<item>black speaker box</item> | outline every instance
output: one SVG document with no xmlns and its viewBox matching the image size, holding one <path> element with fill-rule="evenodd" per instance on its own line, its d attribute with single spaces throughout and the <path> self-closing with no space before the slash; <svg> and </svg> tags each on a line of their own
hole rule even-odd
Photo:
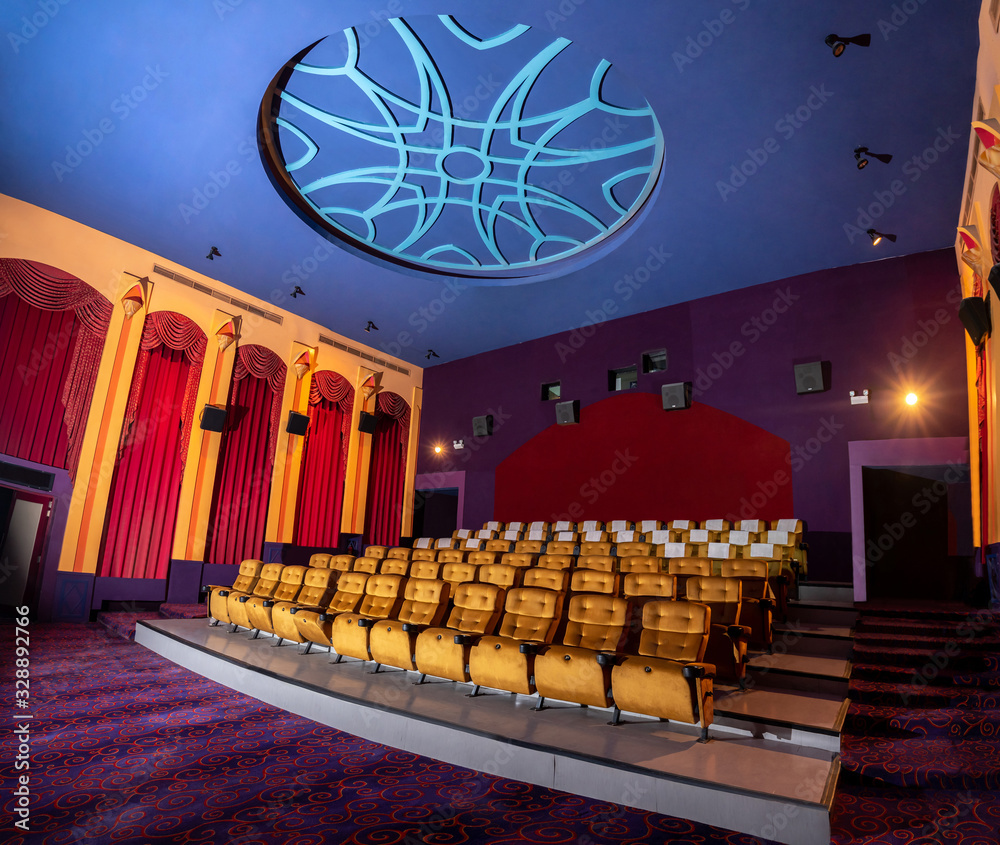
<svg viewBox="0 0 1000 845">
<path fill-rule="evenodd" d="M 295 435 L 304 435 L 308 429 L 309 421 L 308 415 L 299 413 L 294 411 L 290 411 L 286 428 L 287 433 Z"/>
<path fill-rule="evenodd" d="M 807 363 L 794 365 L 794 375 L 797 394 L 801 394 L 827 391 L 829 387 L 826 369 L 823 362 L 811 362 Z"/>
<path fill-rule="evenodd" d="M 692 382 L 683 382 L 681 383 L 665 384 L 661 386 L 661 392 L 662 406 L 664 410 L 668 410 L 687 409 L 691 406 Z"/>
<path fill-rule="evenodd" d="M 375 432 L 376 424 L 376 419 L 375 415 L 362 410 L 359 419 L 358 430 L 363 433 L 373 434 Z"/>
<path fill-rule="evenodd" d="M 473 436 L 478 437 L 490 436 L 493 432 L 493 415 L 475 416 L 472 421 L 473 429 Z"/>
<path fill-rule="evenodd" d="M 220 432 L 223 430 L 227 412 L 225 407 L 206 404 L 202 412 L 200 420 L 200 428 L 207 431 Z"/>
<path fill-rule="evenodd" d="M 959 316 L 974 345 L 978 347 L 991 333 L 991 321 L 989 305 L 989 293 L 985 299 L 977 297 L 968 297 L 963 299 L 959 307 Z"/>
<path fill-rule="evenodd" d="M 579 400 L 571 400 L 569 401 L 559 402 L 555 406 L 557 424 L 564 425 L 579 423 L 580 408 L 580 404 Z"/>
</svg>

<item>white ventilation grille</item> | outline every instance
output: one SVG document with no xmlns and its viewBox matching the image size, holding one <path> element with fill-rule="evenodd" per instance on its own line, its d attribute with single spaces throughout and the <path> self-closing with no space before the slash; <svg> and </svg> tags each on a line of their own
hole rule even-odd
<svg viewBox="0 0 1000 845">
<path fill-rule="evenodd" d="M 283 324 L 283 317 L 277 313 L 269 311 L 230 296 L 211 287 L 182 275 L 160 265 L 154 264 L 153 272 L 189 287 L 199 292 L 213 297 L 236 308 L 261 317 L 279 325 Z"/>
<path fill-rule="evenodd" d="M 325 335 L 320 334 L 319 338 L 320 342 L 375 364 L 400 373 L 409 377 L 410 373 L 408 369 L 394 364 L 388 361 L 355 348 L 335 340 Z"/>
</svg>

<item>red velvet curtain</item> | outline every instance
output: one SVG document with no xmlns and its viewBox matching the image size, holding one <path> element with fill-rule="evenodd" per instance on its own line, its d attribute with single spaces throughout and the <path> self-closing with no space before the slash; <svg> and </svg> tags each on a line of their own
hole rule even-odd
<svg viewBox="0 0 1000 845">
<path fill-rule="evenodd" d="M 343 502 L 347 455 L 353 406 L 354 392 L 349 382 L 338 374 L 328 371 L 319 371 L 313 375 L 309 403 L 310 422 L 304 446 L 304 453 L 297 496 L 294 541 L 298 545 L 336 548 L 339 543 L 339 533 Z"/>
<path fill-rule="evenodd" d="M 111 303 L 79 279 L 47 265 L 18 259 L 0 259 L 0 396 L 4 396 L 4 413 L 0 422 L 0 452 L 36 462 L 69 469 L 71 478 L 75 478 L 86 422 L 111 313 Z"/>
<path fill-rule="evenodd" d="M 191 319 L 171 312 L 158 312 L 147 315 L 132 383 L 109 499 L 99 571 L 100 576 L 140 578 L 165 578 L 168 569 L 182 475 L 206 344 L 206 336 Z"/>
<path fill-rule="evenodd" d="M 402 397 L 388 392 L 379 394 L 376 399 L 375 415 L 376 419 L 368 487 L 365 527 L 365 534 L 368 543 L 380 545 L 398 545 L 401 532 L 403 496 L 410 417 L 410 408 Z"/>
<path fill-rule="evenodd" d="M 246 345 L 238 349 L 225 426 L 223 431 L 210 522 L 207 560 L 214 563 L 237 564 L 248 558 L 260 558 L 263 546 L 276 440 L 278 432 L 282 397 L 287 368 L 278 355 L 262 346 Z"/>
</svg>

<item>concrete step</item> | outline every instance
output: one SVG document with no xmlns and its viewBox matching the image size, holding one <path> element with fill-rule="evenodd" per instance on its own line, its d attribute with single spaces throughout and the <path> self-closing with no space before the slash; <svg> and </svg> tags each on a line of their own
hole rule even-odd
<svg viewBox="0 0 1000 845">
<path fill-rule="evenodd" d="M 748 662 L 747 683 L 752 688 L 761 685 L 773 688 L 828 694 L 847 697 L 851 663 L 849 659 L 833 656 L 776 652 L 772 654 L 754 654 Z"/>
<path fill-rule="evenodd" d="M 805 601 L 801 599 L 797 599 L 788 601 L 788 620 L 805 623 L 853 628 L 858 618 L 858 612 L 852 602 L 826 601 Z"/>
<path fill-rule="evenodd" d="M 854 599 L 854 589 L 852 583 L 842 582 L 817 582 L 811 581 L 799 583 L 797 590 L 797 600 L 804 602 L 833 602 L 852 603 Z"/>
<path fill-rule="evenodd" d="M 834 657 L 846 659 L 850 657 L 853 646 L 853 633 L 850 627 L 811 622 L 801 622 L 797 620 L 791 620 L 787 622 L 778 622 L 774 624 L 773 638 L 774 646 L 772 651 L 776 653 L 805 654 Z"/>
</svg>

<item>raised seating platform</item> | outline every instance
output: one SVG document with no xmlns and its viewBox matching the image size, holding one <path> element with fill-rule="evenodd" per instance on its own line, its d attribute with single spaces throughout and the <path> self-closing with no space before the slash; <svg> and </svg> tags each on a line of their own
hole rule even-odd
<svg viewBox="0 0 1000 845">
<path fill-rule="evenodd" d="M 749 691 L 719 687 L 712 743 L 698 743 L 698 728 L 625 713 L 626 725 L 608 726 L 609 711 L 551 701 L 542 712 L 532 712 L 537 697 L 495 692 L 470 700 L 467 686 L 439 680 L 415 686 L 416 674 L 389 669 L 372 675 L 372 665 L 353 661 L 333 665 L 323 650 L 304 655 L 290 643 L 276 649 L 271 638 L 250 639 L 246 633 L 231 634 L 200 619 L 139 620 L 135 640 L 175 663 L 263 701 L 364 738 L 459 765 L 581 795 L 708 823 L 794 845 L 827 845 L 830 840 L 830 812 L 839 769 L 838 745 L 843 703 L 836 693 L 808 694 L 772 682 L 782 674 L 768 671 Z M 803 665 L 832 658 L 794 655 Z"/>
</svg>

